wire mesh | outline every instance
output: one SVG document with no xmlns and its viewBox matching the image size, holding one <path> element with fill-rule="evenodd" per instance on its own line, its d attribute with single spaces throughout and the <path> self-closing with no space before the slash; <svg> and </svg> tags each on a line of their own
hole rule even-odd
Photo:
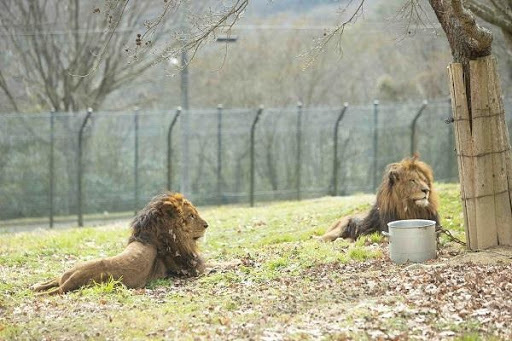
<svg viewBox="0 0 512 341">
<path fill-rule="evenodd" d="M 130 212 L 167 187 L 167 132 L 176 111 L 147 111 L 140 109 L 139 114 L 138 142 L 139 154 L 135 159 L 135 111 L 119 112 L 94 112 L 83 132 L 83 214 L 111 212 Z M 250 131 L 257 109 L 222 109 L 220 187 L 217 186 L 218 152 L 218 109 L 186 111 L 190 120 L 188 169 L 190 182 L 190 198 L 197 205 L 236 203 L 247 203 L 249 199 L 250 173 Z M 31 217 L 48 217 L 50 210 L 50 113 L 28 115 L 8 114 L 0 115 L 0 220 Z M 297 108 L 265 108 L 255 131 L 255 201 L 295 199 L 297 192 Z M 341 108 L 302 108 L 300 182 L 302 199 L 329 195 L 333 181 L 334 126 Z M 349 107 L 339 126 L 338 137 L 338 156 L 339 164 L 337 178 L 338 193 L 372 192 L 374 117 L 373 104 Z M 85 117 L 85 112 L 75 114 L 54 113 L 54 190 L 53 209 L 56 216 L 67 216 L 77 214 L 78 161 L 77 156 L 79 128 Z M 429 103 L 416 124 L 417 147 L 422 159 L 432 165 L 437 182 L 453 182 L 458 180 L 452 125 L 445 122 L 451 115 L 451 105 L 446 100 Z M 411 123 L 423 103 L 381 104 L 378 111 L 377 173 L 379 178 L 387 164 L 397 161 L 410 154 L 411 142 Z M 181 191 L 182 151 L 181 147 L 183 130 L 178 119 L 172 138 L 172 191 Z M 511 128 L 512 100 L 508 99 L 504 103 L 510 134 Z M 139 189 L 135 190 L 135 166 L 137 170 Z"/>
</svg>

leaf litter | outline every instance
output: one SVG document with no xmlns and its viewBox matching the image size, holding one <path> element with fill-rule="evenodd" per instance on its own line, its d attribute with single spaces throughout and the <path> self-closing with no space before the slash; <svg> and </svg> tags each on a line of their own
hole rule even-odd
<svg viewBox="0 0 512 341">
<path fill-rule="evenodd" d="M 215 263 L 208 273 L 196 279 L 177 278 L 154 283 L 143 289 L 130 290 L 120 287 L 109 293 L 87 289 L 65 295 L 52 297 L 34 296 L 28 286 L 45 278 L 52 268 L 66 268 L 92 254 L 74 256 L 74 252 L 45 256 L 33 252 L 17 261 L 3 257 L 9 262 L 0 265 L 0 340 L 82 340 L 87 339 L 112 340 L 140 339 L 215 340 L 353 340 L 444 340 L 465 338 L 469 340 L 487 339 L 512 340 L 512 250 L 504 248 L 485 252 L 466 252 L 457 245 L 449 243 L 443 245 L 436 260 L 421 264 L 395 265 L 388 258 L 387 244 L 367 241 L 358 249 L 374 255 L 369 259 L 349 260 L 354 244 L 336 242 L 329 246 L 310 240 L 296 240 L 297 234 L 313 225 L 323 225 L 313 214 L 303 215 L 301 207 L 291 215 L 298 225 L 287 238 L 274 238 L 278 223 L 285 218 L 267 213 L 246 217 L 245 209 L 223 226 L 233 226 L 232 231 L 216 230 L 206 256 Z M 333 211 L 337 210 L 338 202 L 333 202 Z M 28 265 L 26 261 L 35 262 L 36 266 Z M 248 239 L 241 243 L 239 237 Z"/>
<path fill-rule="evenodd" d="M 121 327 L 118 335 L 111 333 L 109 327 L 120 319 L 126 319 L 122 311 L 142 309 L 150 314 L 156 310 L 175 305 L 178 299 L 185 307 L 193 303 L 198 307 L 185 313 L 177 313 L 165 328 L 145 331 L 148 338 L 180 338 L 184 336 L 224 340 L 247 339 L 273 340 L 330 338 L 339 339 L 371 339 L 388 340 L 417 339 L 447 339 L 470 333 L 506 340 L 512 338 L 512 265 L 510 259 L 489 262 L 484 253 L 480 253 L 485 262 L 476 262 L 471 253 L 466 262 L 463 254 L 457 259 L 441 251 L 438 260 L 422 265 L 395 265 L 387 257 L 359 262 L 318 264 L 302 269 L 299 274 L 283 271 L 275 278 L 258 280 L 247 269 L 255 271 L 265 263 L 265 253 L 250 254 L 228 267 L 215 269 L 211 275 L 228 275 L 226 279 L 214 282 L 205 281 L 210 274 L 198 279 L 176 279 L 152 289 L 124 290 L 135 298 L 133 303 L 102 296 L 94 299 L 79 293 L 52 298 L 27 297 L 16 307 L 6 313 L 5 308 L 0 309 L 0 325 L 3 330 L 10 324 L 29 324 L 34 320 L 39 327 L 38 333 L 58 339 L 69 339 L 73 332 L 73 323 L 56 334 L 53 326 L 66 325 L 70 315 L 78 322 L 101 316 L 105 323 L 93 326 L 78 339 L 108 334 L 110 339 L 123 339 Z M 31 338 L 29 334 L 20 333 L 20 338 Z"/>
</svg>

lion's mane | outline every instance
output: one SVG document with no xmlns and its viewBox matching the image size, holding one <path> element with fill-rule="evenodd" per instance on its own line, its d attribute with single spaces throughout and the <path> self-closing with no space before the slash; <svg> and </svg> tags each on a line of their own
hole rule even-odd
<svg viewBox="0 0 512 341">
<path fill-rule="evenodd" d="M 344 217 L 331 226 L 321 238 L 326 241 L 331 241 L 341 237 L 355 240 L 360 236 L 379 231 L 388 231 L 388 223 L 395 220 L 412 219 L 425 219 L 437 221 L 435 225 L 439 226 L 438 204 L 438 196 L 434 186 L 433 172 L 430 166 L 424 162 L 420 161 L 417 155 L 410 158 L 406 158 L 399 162 L 388 165 L 377 193 L 375 203 L 367 214 L 350 217 Z M 424 195 L 427 199 L 420 199 Z"/>
</svg>

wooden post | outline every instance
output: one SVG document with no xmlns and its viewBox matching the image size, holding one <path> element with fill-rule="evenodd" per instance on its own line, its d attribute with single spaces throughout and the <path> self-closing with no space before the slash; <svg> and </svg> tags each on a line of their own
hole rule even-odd
<svg viewBox="0 0 512 341">
<path fill-rule="evenodd" d="M 494 58 L 489 57 L 484 59 L 480 63 L 471 63 L 472 78 L 486 80 L 486 82 L 480 82 L 481 86 L 473 91 L 474 86 L 472 83 L 472 92 L 483 91 L 482 102 L 478 102 L 480 109 L 473 105 L 474 111 L 478 115 L 476 110 L 480 110 L 482 115 L 486 118 L 489 124 L 483 133 L 483 137 L 488 139 L 488 143 L 492 145 L 490 157 L 487 157 L 488 161 L 492 162 L 493 171 L 490 183 L 494 201 L 495 209 L 496 229 L 498 241 L 498 245 L 512 245 L 512 174 L 511 149 L 508 130 L 505 119 L 505 114 L 499 77 L 497 72 L 496 62 Z M 475 67 L 475 74 L 473 74 L 473 64 Z"/>
<path fill-rule="evenodd" d="M 461 191 L 468 248 L 475 250 L 500 245 L 512 245 L 512 166 L 510 145 L 501 96 L 501 91 L 496 70 L 496 62 L 492 56 L 488 56 L 470 62 L 470 79 L 471 101 L 469 105 L 463 75 L 462 64 L 454 63 L 448 67 L 453 111 L 454 115 L 456 145 L 461 187 Z"/>
</svg>

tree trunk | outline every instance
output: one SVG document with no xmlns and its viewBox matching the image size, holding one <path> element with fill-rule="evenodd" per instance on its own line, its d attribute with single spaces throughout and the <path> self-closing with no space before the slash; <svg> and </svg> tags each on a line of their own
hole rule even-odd
<svg viewBox="0 0 512 341">
<path fill-rule="evenodd" d="M 448 67 L 452 105 L 454 116 L 456 145 L 467 242 L 468 248 L 475 250 L 500 245 L 512 245 L 512 162 L 508 130 L 506 125 L 500 84 L 496 69 L 496 63 L 491 54 L 492 32 L 478 25 L 472 15 L 463 5 L 461 0 L 429 0 L 444 31 L 451 48 L 454 63 Z"/>
<path fill-rule="evenodd" d="M 475 250 L 500 245 L 512 245 L 512 163 L 509 138 L 505 117 L 495 59 L 491 55 L 469 62 L 469 87 L 471 91 L 469 103 L 462 64 L 454 63 L 448 67 L 453 111 L 461 190 L 468 248 Z"/>
</svg>

